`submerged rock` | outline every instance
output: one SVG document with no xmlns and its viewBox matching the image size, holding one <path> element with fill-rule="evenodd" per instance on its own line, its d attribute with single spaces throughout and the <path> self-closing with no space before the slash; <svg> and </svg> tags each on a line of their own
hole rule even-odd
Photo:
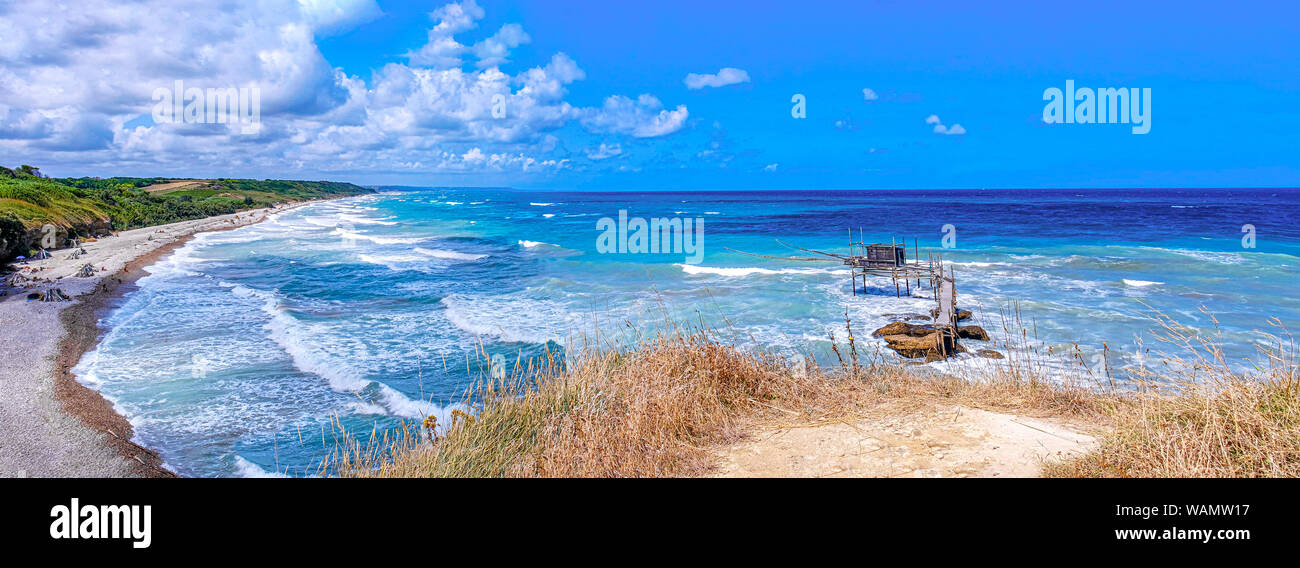
<svg viewBox="0 0 1300 568">
<path fill-rule="evenodd" d="M 1004 355 L 997 351 L 989 349 L 980 349 L 976 351 L 976 355 L 986 358 L 993 359 L 1003 359 L 1006 357 Z"/>
</svg>

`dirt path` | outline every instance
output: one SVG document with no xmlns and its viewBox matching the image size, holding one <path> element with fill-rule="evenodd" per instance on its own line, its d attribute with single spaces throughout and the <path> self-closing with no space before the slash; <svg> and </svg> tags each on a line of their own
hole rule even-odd
<svg viewBox="0 0 1300 568">
<path fill-rule="evenodd" d="M 752 439 L 719 451 L 719 465 L 716 475 L 723 477 L 1036 477 L 1045 462 L 1085 452 L 1096 442 L 1079 427 L 1055 419 L 1033 418 L 958 406 L 903 411 L 887 403 L 872 411 L 870 417 L 854 421 L 769 429 L 755 433 Z"/>
<path fill-rule="evenodd" d="M 152 194 L 166 193 L 204 184 L 211 180 L 181 180 L 179 181 L 172 181 L 167 183 L 150 185 L 141 188 Z"/>
</svg>

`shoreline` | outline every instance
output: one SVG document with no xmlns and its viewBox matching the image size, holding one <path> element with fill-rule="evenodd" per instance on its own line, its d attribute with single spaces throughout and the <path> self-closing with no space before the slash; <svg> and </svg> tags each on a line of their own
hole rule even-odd
<svg viewBox="0 0 1300 568">
<path fill-rule="evenodd" d="M 108 443 L 120 456 L 138 462 L 141 477 L 180 477 L 165 467 L 162 458 L 156 452 L 130 441 L 134 438 L 133 426 L 100 391 L 78 382 L 72 370 L 87 353 L 96 348 L 108 331 L 98 323 L 115 301 L 138 288 L 135 283 L 146 274 L 145 268 L 152 266 L 192 240 L 200 231 L 187 235 L 135 258 L 114 274 L 101 278 L 93 292 L 75 297 L 72 305 L 60 311 L 60 322 L 65 332 L 60 341 L 56 361 L 54 392 L 62 410 L 92 429 L 109 434 Z"/>
<path fill-rule="evenodd" d="M 20 353 L 11 369 L 0 365 L 0 389 L 15 381 L 30 390 L 30 399 L 13 404 L 9 393 L 0 393 L 0 426 L 11 423 L 37 431 L 40 441 L 18 448 L 17 457 L 0 451 L 0 476 L 146 477 L 151 478 L 180 477 L 166 467 L 159 453 L 134 442 L 134 430 L 130 422 L 96 389 L 79 382 L 72 371 L 85 354 L 96 348 L 109 330 L 100 326 L 100 319 L 120 299 L 138 288 L 137 281 L 148 274 L 146 268 L 158 263 L 202 233 L 226 231 L 261 223 L 271 216 L 325 200 L 309 200 L 274 209 L 261 209 L 124 231 L 100 241 L 86 244 L 87 259 L 64 259 L 71 249 L 52 250 L 53 258 L 29 263 L 33 277 L 42 278 L 39 284 L 12 297 L 0 298 L 0 320 L 11 343 L 29 342 L 27 353 Z M 27 291 L 71 288 L 70 302 L 49 303 L 20 299 Z M 72 267 L 88 262 L 104 267 L 104 273 L 95 277 L 70 279 Z M 49 402 L 62 417 L 48 415 Z M 52 363 L 48 374 L 40 367 Z M 36 326 L 46 328 L 38 331 L 27 329 Z"/>
</svg>

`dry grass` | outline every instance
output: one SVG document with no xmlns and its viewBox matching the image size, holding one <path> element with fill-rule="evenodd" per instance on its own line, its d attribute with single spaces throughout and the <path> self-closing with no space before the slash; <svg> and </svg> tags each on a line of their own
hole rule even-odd
<svg viewBox="0 0 1300 568">
<path fill-rule="evenodd" d="M 1300 477 L 1300 392 L 1294 341 L 1277 320 L 1270 322 L 1280 332 L 1268 336 L 1257 361 L 1251 361 L 1252 371 L 1245 374 L 1230 365 L 1214 336 L 1205 336 L 1157 312 L 1158 342 L 1171 350 L 1156 357 L 1153 364 L 1138 371 L 1142 389 L 1111 410 L 1112 427 L 1097 450 L 1078 459 L 1047 468 L 1047 476 L 1094 477 Z"/>
<path fill-rule="evenodd" d="M 714 331 L 677 329 L 628 348 L 582 348 L 561 364 L 553 357 L 518 363 L 508 377 L 482 381 L 472 393 L 473 415 L 455 411 L 451 424 L 409 425 L 392 432 L 371 432 L 365 442 L 336 424 L 342 441 L 322 467 L 322 474 L 355 477 L 648 477 L 700 475 L 710 472 L 716 447 L 737 441 L 755 427 L 846 420 L 863 416 L 887 400 L 894 409 L 910 410 L 943 403 L 1044 416 L 1063 416 L 1097 425 L 1101 441 L 1095 452 L 1046 468 L 1046 476 L 1204 477 L 1208 476 L 1300 476 L 1300 394 L 1293 340 L 1276 337 L 1249 375 L 1233 369 L 1214 340 L 1158 314 L 1159 341 L 1175 349 L 1149 357 L 1153 364 L 1137 371 L 1140 390 L 1117 392 L 1104 378 L 1092 377 L 1090 387 L 1043 380 L 1038 363 L 1013 357 L 998 362 L 996 378 L 976 381 L 936 374 L 879 354 L 861 354 L 847 320 L 848 345 L 834 344 L 839 367 L 823 368 L 779 356 L 751 353 L 720 341 Z M 482 351 L 480 365 L 491 365 Z"/>
<path fill-rule="evenodd" d="M 452 424 L 438 428 L 435 437 L 427 426 L 417 435 L 408 429 L 384 439 L 373 437 L 366 444 L 352 443 L 347 451 L 337 452 L 332 464 L 335 474 L 371 476 L 495 476 L 600 477 L 689 475 L 706 469 L 709 456 L 702 446 L 736 439 L 738 420 L 752 413 L 779 412 L 822 414 L 838 412 L 852 396 L 852 391 L 812 377 L 796 378 L 780 358 L 747 355 L 708 338 L 707 334 L 673 334 L 649 341 L 635 350 L 586 351 L 565 369 L 550 359 L 517 369 L 508 378 L 483 383 L 476 392 L 477 408 L 472 416 L 458 414 Z M 388 441 L 396 441 L 394 451 L 374 451 Z"/>
<path fill-rule="evenodd" d="M 860 356 L 855 345 L 843 346 L 852 360 L 835 369 L 825 369 L 777 356 L 749 353 L 716 340 L 714 332 L 678 330 L 629 348 L 585 349 L 564 367 L 553 358 L 517 364 L 510 377 L 482 382 L 476 390 L 473 416 L 457 412 L 452 424 L 409 426 L 393 432 L 372 432 L 364 442 L 347 431 L 323 470 L 325 474 L 364 477 L 641 477 L 686 476 L 708 473 L 714 462 L 710 448 L 739 440 L 748 428 L 763 423 L 807 423 L 856 417 L 883 400 L 939 401 L 981 407 L 1037 410 L 1044 414 L 1099 414 L 1097 404 L 1102 398 L 1083 389 L 1064 388 L 1039 381 L 1017 380 L 972 383 L 952 378 L 925 378 L 912 367 Z"/>
</svg>

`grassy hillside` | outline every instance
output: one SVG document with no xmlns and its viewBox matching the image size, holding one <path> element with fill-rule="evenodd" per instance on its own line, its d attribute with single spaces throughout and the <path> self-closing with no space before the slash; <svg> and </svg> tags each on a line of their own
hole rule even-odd
<svg viewBox="0 0 1300 568">
<path fill-rule="evenodd" d="M 69 236 L 92 236 L 108 232 L 163 224 L 269 206 L 276 203 L 364 194 L 373 191 L 349 183 L 305 181 L 224 179 L 200 180 L 176 185 L 176 190 L 160 191 L 150 189 L 177 181 L 167 178 L 44 178 L 36 168 L 23 166 L 17 169 L 0 167 L 0 262 L 28 253 L 38 243 L 41 227 L 48 224 L 56 226 L 60 243 Z"/>
</svg>

